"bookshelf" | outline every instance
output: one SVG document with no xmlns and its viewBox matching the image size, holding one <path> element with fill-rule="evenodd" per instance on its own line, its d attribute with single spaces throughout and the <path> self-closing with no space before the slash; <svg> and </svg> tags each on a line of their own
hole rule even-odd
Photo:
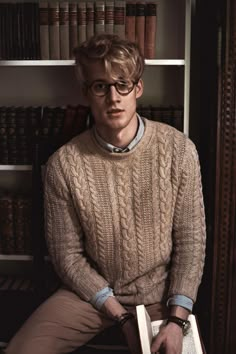
<svg viewBox="0 0 236 354">
<path fill-rule="evenodd" d="M 137 103 L 143 105 L 166 105 L 183 106 L 183 130 L 185 134 L 189 135 L 189 103 L 190 81 L 190 58 L 191 36 L 191 20 L 193 4 L 193 0 L 157 0 L 157 32 L 156 55 L 155 59 L 145 59 L 144 94 Z M 80 93 L 80 87 L 75 77 L 75 69 L 74 60 L 0 60 L 0 106 L 58 106 L 83 104 Z M 12 191 L 23 191 L 33 194 L 32 182 L 35 171 L 33 165 L 0 165 L 0 191 L 6 189 Z M 37 262 L 41 262 L 40 253 L 35 255 L 0 254 L 0 267 L 3 272 L 12 272 L 25 269 L 26 262 L 32 270 Z M 32 237 L 37 237 L 38 229 L 35 233 Z"/>
</svg>

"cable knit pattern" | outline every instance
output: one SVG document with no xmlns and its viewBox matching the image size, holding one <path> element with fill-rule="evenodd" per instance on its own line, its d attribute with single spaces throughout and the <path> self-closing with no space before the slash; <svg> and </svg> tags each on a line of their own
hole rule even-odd
<svg viewBox="0 0 236 354">
<path fill-rule="evenodd" d="M 54 265 L 63 282 L 84 299 L 88 301 L 100 290 L 106 286 L 112 287 L 117 298 L 124 304 L 148 304 L 164 301 L 168 295 L 181 294 L 188 296 L 195 301 L 202 274 L 205 254 L 205 221 L 200 172 L 198 157 L 194 144 L 183 134 L 171 127 L 160 123 L 145 120 L 145 133 L 140 142 L 129 152 L 120 154 L 108 152 L 98 145 L 91 131 L 84 132 L 59 149 L 48 161 L 45 178 L 45 217 L 46 237 L 50 254 Z"/>
</svg>

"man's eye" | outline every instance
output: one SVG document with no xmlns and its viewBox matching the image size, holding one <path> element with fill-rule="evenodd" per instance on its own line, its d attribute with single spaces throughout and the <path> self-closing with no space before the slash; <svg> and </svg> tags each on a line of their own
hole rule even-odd
<svg viewBox="0 0 236 354">
<path fill-rule="evenodd" d="M 121 81 L 117 83 L 121 88 L 122 86 L 125 87 L 129 87 L 129 83 L 124 81 Z"/>
<path fill-rule="evenodd" d="M 102 90 L 106 89 L 106 84 L 104 83 L 97 83 L 94 85 L 94 89 L 97 90 Z"/>
</svg>

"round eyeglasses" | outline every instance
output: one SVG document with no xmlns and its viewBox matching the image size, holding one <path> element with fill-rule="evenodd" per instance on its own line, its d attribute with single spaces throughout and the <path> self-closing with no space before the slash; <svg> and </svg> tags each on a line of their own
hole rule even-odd
<svg viewBox="0 0 236 354">
<path fill-rule="evenodd" d="M 87 87 L 93 95 L 97 96 L 102 97 L 108 94 L 111 86 L 114 86 L 116 90 L 119 94 L 124 96 L 129 94 L 133 89 L 137 82 L 128 81 L 120 80 L 113 83 L 107 83 L 103 81 L 96 80 L 91 83 L 92 84 L 87 85 Z"/>
</svg>

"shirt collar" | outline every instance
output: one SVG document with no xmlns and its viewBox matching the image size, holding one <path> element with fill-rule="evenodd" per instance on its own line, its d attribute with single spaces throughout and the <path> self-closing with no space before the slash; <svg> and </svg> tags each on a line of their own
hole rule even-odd
<svg viewBox="0 0 236 354">
<path fill-rule="evenodd" d="M 93 133 L 95 137 L 95 138 L 99 144 L 101 146 L 107 150 L 111 152 L 118 153 L 128 152 L 134 148 L 136 146 L 143 136 L 145 129 L 144 121 L 142 119 L 139 114 L 137 114 L 138 122 L 138 129 L 136 134 L 134 138 L 127 146 L 123 148 L 117 147 L 105 141 L 99 134 L 96 128 L 96 126 L 93 127 Z"/>
</svg>

